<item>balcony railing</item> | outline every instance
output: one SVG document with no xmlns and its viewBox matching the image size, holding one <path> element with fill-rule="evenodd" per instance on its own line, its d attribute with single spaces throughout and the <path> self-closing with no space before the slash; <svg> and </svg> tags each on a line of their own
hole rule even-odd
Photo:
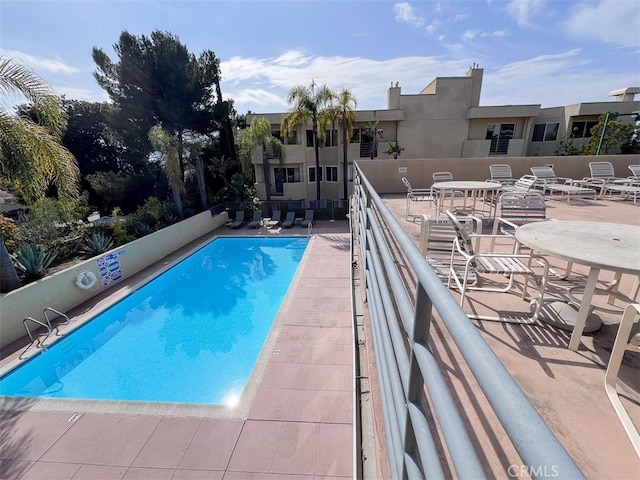
<svg viewBox="0 0 640 480">
<path fill-rule="evenodd" d="M 531 477 L 540 478 L 552 474 L 558 478 L 585 478 L 577 466 L 435 273 L 367 180 L 360 168 L 356 167 L 354 190 L 357 214 L 359 261 L 365 277 L 365 288 L 381 394 L 389 464 L 392 478 L 447 478 L 446 472 L 454 471 L 457 478 L 483 478 L 490 476 L 482 466 L 482 445 L 473 442 L 471 438 L 478 438 L 471 426 L 462 420 L 465 416 L 460 409 L 461 402 L 447 388 L 446 372 L 433 353 L 430 337 L 430 326 L 434 319 L 434 309 L 457 347 Z"/>
</svg>

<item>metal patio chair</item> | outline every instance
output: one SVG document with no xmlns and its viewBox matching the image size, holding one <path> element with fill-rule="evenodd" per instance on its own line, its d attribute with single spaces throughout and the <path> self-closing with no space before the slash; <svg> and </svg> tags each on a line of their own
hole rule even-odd
<svg viewBox="0 0 640 480">
<path fill-rule="evenodd" d="M 469 235 L 460 223 L 457 217 L 449 211 L 446 211 L 456 231 L 456 238 L 454 239 L 447 285 L 450 289 L 455 284 L 461 295 L 459 304 L 462 309 L 466 299 L 467 291 L 474 290 L 490 292 L 505 293 L 513 289 L 515 276 L 522 274 L 525 278 L 522 289 L 522 298 L 526 299 L 528 282 L 529 278 L 537 285 L 539 293 L 532 316 L 528 318 L 515 318 L 470 314 L 466 314 L 472 319 L 525 324 L 535 323 L 541 311 L 549 267 L 548 261 L 543 257 L 532 252 L 525 254 L 516 253 L 518 249 L 518 243 L 515 237 L 500 235 L 502 241 L 507 240 L 513 245 L 508 253 L 489 251 L 476 251 L 474 245 L 481 246 L 481 239 L 491 239 L 494 235 Z M 491 275 L 495 277 L 507 279 L 507 285 L 502 288 L 482 286 L 481 275 Z M 544 270 L 541 276 L 534 271 L 531 266 L 532 260 Z M 472 273 L 478 275 L 478 285 L 471 285 L 469 281 L 472 277 Z M 462 258 L 464 265 L 464 269 L 457 268 L 457 264 Z"/>
<path fill-rule="evenodd" d="M 576 185 L 578 181 L 564 177 L 557 177 L 552 167 L 548 166 L 535 166 L 530 168 L 532 174 L 536 177 L 536 181 L 533 187 L 540 190 L 545 194 L 557 194 L 561 196 L 566 195 L 568 204 L 572 197 L 590 198 L 595 202 L 598 193 L 595 189 Z"/>
<path fill-rule="evenodd" d="M 412 188 L 411 184 L 407 178 L 403 176 L 402 181 L 407 190 L 407 196 L 405 214 L 405 219 L 407 220 L 411 217 L 419 217 L 419 215 L 410 214 L 410 207 L 413 202 L 431 202 L 434 206 L 434 210 L 437 211 L 437 194 L 430 189 L 416 189 Z"/>
</svg>

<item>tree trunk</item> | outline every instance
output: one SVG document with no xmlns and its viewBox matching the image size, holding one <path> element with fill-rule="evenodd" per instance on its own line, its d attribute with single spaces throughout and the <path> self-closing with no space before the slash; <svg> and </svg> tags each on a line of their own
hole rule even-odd
<svg viewBox="0 0 640 480">
<path fill-rule="evenodd" d="M 195 160 L 195 168 L 198 188 L 199 190 L 201 205 L 203 211 L 208 208 L 208 203 L 206 193 L 205 181 L 204 174 L 204 168 L 203 161 L 200 155 L 198 155 Z"/>
<path fill-rule="evenodd" d="M 184 218 L 184 214 L 181 197 L 180 192 L 177 186 L 171 185 L 171 188 L 177 213 L 179 218 L 182 219 Z"/>
<path fill-rule="evenodd" d="M 318 208 L 320 201 L 321 197 L 320 174 L 319 149 L 319 144 L 317 126 L 317 121 L 314 117 L 313 124 L 314 150 L 315 152 L 316 176 L 316 184 L 317 196 Z"/>
<path fill-rule="evenodd" d="M 343 117 L 343 194 L 346 207 L 348 196 L 348 154 L 347 131 L 347 126 L 345 118 L 346 114 Z"/>
<path fill-rule="evenodd" d="M 7 293 L 21 286 L 21 283 L 12 260 L 6 248 L 4 238 L 0 234 L 0 293 Z"/>
<path fill-rule="evenodd" d="M 265 187 L 266 197 L 267 204 L 269 209 L 269 203 L 271 200 L 271 196 L 270 173 L 270 165 L 267 151 L 265 145 L 262 146 L 263 162 L 263 171 Z"/>
</svg>

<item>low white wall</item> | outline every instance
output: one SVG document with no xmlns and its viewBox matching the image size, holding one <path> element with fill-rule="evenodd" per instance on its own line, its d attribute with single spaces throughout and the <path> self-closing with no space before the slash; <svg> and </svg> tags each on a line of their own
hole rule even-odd
<svg viewBox="0 0 640 480">
<path fill-rule="evenodd" d="M 119 281 L 132 276 L 189 243 L 223 225 L 228 221 L 228 214 L 224 212 L 213 217 L 209 210 L 114 249 L 3 295 L 0 299 L 0 348 L 26 335 L 23 324 L 23 318 L 30 317 L 43 322 L 43 311 L 47 306 L 62 312 L 66 312 L 119 283 Z M 78 274 L 85 271 L 93 272 L 98 280 L 96 286 L 86 291 L 74 285 Z"/>
</svg>

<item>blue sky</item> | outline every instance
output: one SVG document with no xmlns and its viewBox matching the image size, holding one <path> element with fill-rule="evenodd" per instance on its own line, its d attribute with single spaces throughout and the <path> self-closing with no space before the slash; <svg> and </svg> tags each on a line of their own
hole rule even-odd
<svg viewBox="0 0 640 480">
<path fill-rule="evenodd" d="M 474 62 L 484 69 L 481 105 L 540 104 L 544 107 L 613 100 L 607 93 L 616 89 L 640 86 L 640 0 L 442 0 L 438 1 L 342 0 L 185 1 L 155 0 L 0 0 L 0 55 L 10 56 L 30 67 L 51 85 L 56 93 L 79 100 L 104 101 L 108 99 L 93 78 L 92 46 L 101 48 L 115 61 L 119 60 L 112 47 L 123 30 L 139 36 L 158 30 L 172 33 L 195 55 L 210 49 L 221 59 L 223 96 L 233 99 L 238 113 L 287 111 L 286 94 L 295 85 L 309 85 L 312 79 L 335 90 L 346 87 L 356 95 L 358 109 L 386 109 L 387 89 L 391 82 L 399 82 L 403 94 L 417 94 L 436 77 L 463 76 Z"/>
</svg>

